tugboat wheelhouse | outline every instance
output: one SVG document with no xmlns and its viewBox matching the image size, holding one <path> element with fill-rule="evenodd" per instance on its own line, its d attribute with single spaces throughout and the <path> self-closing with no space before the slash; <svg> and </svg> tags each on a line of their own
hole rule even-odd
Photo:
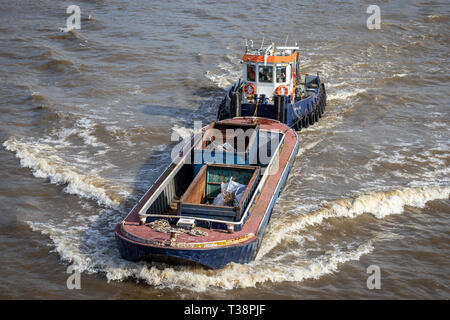
<svg viewBox="0 0 450 320">
<path fill-rule="evenodd" d="M 299 46 L 277 46 L 273 43 L 265 48 L 254 49 L 252 40 L 250 46 L 246 45 L 245 52 L 241 60 L 243 65 L 242 77 L 229 88 L 225 97 L 220 105 L 218 113 L 218 120 L 241 116 L 251 116 L 275 119 L 299 130 L 317 122 L 325 111 L 326 99 L 325 85 L 322 83 L 319 75 L 313 75 L 301 72 L 299 50 Z"/>
</svg>

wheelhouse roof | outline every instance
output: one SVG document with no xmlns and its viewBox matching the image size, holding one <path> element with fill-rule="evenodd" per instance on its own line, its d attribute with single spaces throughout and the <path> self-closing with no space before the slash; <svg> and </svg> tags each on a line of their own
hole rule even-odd
<svg viewBox="0 0 450 320">
<path fill-rule="evenodd" d="M 267 56 L 267 63 L 290 63 L 294 61 L 297 57 L 298 52 L 294 52 L 290 55 L 286 56 L 282 56 L 274 55 L 276 56 L 271 55 Z M 244 54 L 243 58 L 242 56 L 242 61 L 247 62 L 264 62 L 265 55 L 261 55 L 249 54 Z"/>
</svg>

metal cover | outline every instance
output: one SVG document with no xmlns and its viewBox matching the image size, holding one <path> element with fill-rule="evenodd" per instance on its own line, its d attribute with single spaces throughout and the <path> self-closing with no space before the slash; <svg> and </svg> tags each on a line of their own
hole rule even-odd
<svg viewBox="0 0 450 320">
<path fill-rule="evenodd" d="M 182 228 L 191 229 L 195 227 L 195 219 L 185 218 L 180 218 L 176 224 L 176 226 Z"/>
</svg>

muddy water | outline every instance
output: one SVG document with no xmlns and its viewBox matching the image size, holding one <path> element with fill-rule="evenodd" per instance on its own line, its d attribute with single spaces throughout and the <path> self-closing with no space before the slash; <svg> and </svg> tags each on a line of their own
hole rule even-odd
<svg viewBox="0 0 450 320">
<path fill-rule="evenodd" d="M 158 3 L 146 1 L 78 1 L 82 15 L 80 31 L 62 32 L 71 2 L 29 1 L 14 2 L 1 0 L 0 21 L 0 144 L 0 230 L 0 298 L 227 299 L 274 299 L 449 298 L 450 246 L 449 215 L 450 210 L 448 72 L 450 16 L 448 2 L 402 1 L 381 3 L 381 30 L 367 30 L 366 23 L 368 2 L 350 1 L 327 4 L 315 2 L 279 1 L 238 2 L 184 1 Z M 120 259 L 112 230 L 168 163 L 172 140 L 190 131 L 194 120 L 206 122 L 213 120 L 225 89 L 240 77 L 240 61 L 245 37 L 260 43 L 263 35 L 284 45 L 285 39 L 299 41 L 304 72 L 319 71 L 327 86 L 328 104 L 326 113 L 319 123 L 300 133 L 301 147 L 285 188 L 275 208 L 256 261 L 248 265 L 231 264 L 221 271 L 130 262 Z M 67 269 L 72 264 L 81 270 L 81 290 L 67 290 Z M 375 264 L 381 271 L 381 290 L 367 289 L 368 267 Z"/>
</svg>

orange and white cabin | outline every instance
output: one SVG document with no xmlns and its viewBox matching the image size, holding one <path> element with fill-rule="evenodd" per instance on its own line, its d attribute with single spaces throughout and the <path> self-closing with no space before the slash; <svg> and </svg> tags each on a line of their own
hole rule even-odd
<svg viewBox="0 0 450 320">
<path fill-rule="evenodd" d="M 218 120 L 240 116 L 250 116 L 270 118 L 278 120 L 299 130 L 314 123 L 321 117 L 325 107 L 326 102 L 325 85 L 321 83 L 319 75 L 312 75 L 300 72 L 299 46 L 276 46 L 272 43 L 266 47 L 255 48 L 252 41 L 246 44 L 244 55 L 241 62 L 243 66 L 242 78 L 237 81 L 228 89 L 227 94 L 219 107 Z"/>
</svg>

